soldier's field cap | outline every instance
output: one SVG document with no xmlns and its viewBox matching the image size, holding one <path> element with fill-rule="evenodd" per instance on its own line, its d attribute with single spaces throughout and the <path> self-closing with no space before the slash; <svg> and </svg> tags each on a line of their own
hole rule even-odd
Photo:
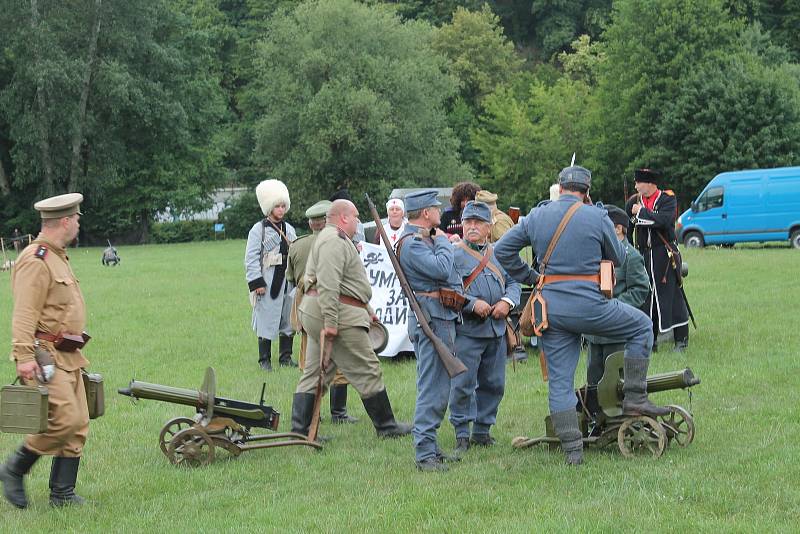
<svg viewBox="0 0 800 534">
<path fill-rule="evenodd" d="M 310 207 L 305 211 L 305 215 L 307 219 L 313 219 L 326 217 L 328 211 L 332 204 L 332 202 L 325 200 L 321 200 Z"/>
<path fill-rule="evenodd" d="M 614 225 L 620 225 L 624 227 L 627 227 L 629 223 L 629 219 L 627 213 L 619 207 L 612 205 L 605 205 L 604 207 L 607 211 L 609 217 Z"/>
<path fill-rule="evenodd" d="M 488 203 L 486 204 L 496 203 L 498 195 L 491 192 L 487 190 L 482 190 L 477 192 L 475 197 L 475 201 L 479 202 Z"/>
<path fill-rule="evenodd" d="M 423 190 L 406 194 L 404 198 L 405 207 L 407 212 L 411 212 L 430 207 L 441 206 L 441 202 L 437 200 L 437 190 Z"/>
<path fill-rule="evenodd" d="M 40 200 L 34 204 L 34 209 L 40 212 L 41 219 L 57 219 L 71 216 L 75 214 L 83 215 L 79 210 L 79 206 L 83 199 L 83 195 L 79 193 L 69 193 Z"/>
<path fill-rule="evenodd" d="M 476 219 L 490 223 L 492 222 L 491 211 L 487 203 L 475 201 L 468 201 L 462 211 L 462 215 L 461 217 L 462 221 L 469 219 Z"/>
<path fill-rule="evenodd" d="M 653 169 L 645 168 L 635 169 L 635 182 L 641 182 L 652 183 L 657 185 L 660 183 L 662 176 L 661 172 Z"/>
<path fill-rule="evenodd" d="M 591 184 L 591 172 L 583 167 L 575 165 L 565 168 L 559 173 L 558 180 L 558 184 L 562 186 L 568 184 L 584 185 L 590 188 Z"/>
</svg>

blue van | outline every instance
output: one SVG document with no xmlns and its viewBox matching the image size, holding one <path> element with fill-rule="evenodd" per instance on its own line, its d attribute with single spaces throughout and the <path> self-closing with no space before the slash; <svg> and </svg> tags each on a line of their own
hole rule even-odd
<svg viewBox="0 0 800 534">
<path fill-rule="evenodd" d="M 789 239 L 793 247 L 800 249 L 800 166 L 779 168 L 725 172 L 718 175 L 711 180 L 689 209 L 678 218 L 676 229 L 679 241 L 688 247 L 702 247 L 706 244 L 730 245 L 740 242 L 755 242 L 776 241 Z"/>
</svg>

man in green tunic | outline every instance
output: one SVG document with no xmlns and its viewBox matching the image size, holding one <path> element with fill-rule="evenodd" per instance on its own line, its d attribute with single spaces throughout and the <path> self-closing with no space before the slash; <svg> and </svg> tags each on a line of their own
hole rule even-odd
<svg viewBox="0 0 800 534">
<path fill-rule="evenodd" d="M 368 333 L 371 322 L 378 320 L 368 303 L 372 295 L 371 287 L 358 252 L 352 240 L 359 223 L 357 207 L 348 200 L 339 199 L 333 202 L 327 213 L 327 223 L 316 239 L 306 265 L 304 280 L 305 293 L 298 313 L 301 325 L 308 336 L 305 365 L 293 399 L 292 414 L 292 432 L 308 435 L 312 418 L 316 387 L 320 374 L 320 337 L 323 332 L 326 340 L 332 343 L 331 362 L 326 362 L 323 388 L 327 388 L 334 378 L 336 370 L 340 370 L 359 394 L 379 436 L 386 437 L 402 436 L 410 433 L 412 425 L 396 422 L 386 391 L 379 361 L 372 347 Z"/>
<path fill-rule="evenodd" d="M 297 311 L 305 291 L 304 278 L 305 269 L 312 247 L 321 231 L 325 227 L 327 212 L 332 203 L 327 200 L 322 200 L 313 205 L 306 210 L 305 215 L 312 233 L 300 237 L 291 244 L 288 255 L 287 279 L 296 285 L 295 299 L 292 311 L 292 324 L 296 332 L 301 333 L 302 337 L 299 365 L 302 371 L 305 363 L 305 351 L 307 347 L 307 336 L 299 322 Z M 341 371 L 337 371 L 330 392 L 330 401 L 331 421 L 336 424 L 347 423 L 355 423 L 359 419 L 349 416 L 346 411 L 348 382 Z"/>
</svg>

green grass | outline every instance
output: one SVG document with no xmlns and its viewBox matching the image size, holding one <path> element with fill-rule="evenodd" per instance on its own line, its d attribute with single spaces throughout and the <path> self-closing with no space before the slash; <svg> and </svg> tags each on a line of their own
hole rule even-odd
<svg viewBox="0 0 800 534">
<path fill-rule="evenodd" d="M 52 511 L 47 505 L 48 461 L 36 465 L 27 484 L 33 508 L 20 512 L 0 502 L 0 530 L 5 532 L 38 531 L 282 531 L 521 532 L 544 531 L 794 531 L 800 501 L 796 484 L 800 471 L 797 359 L 800 352 L 798 317 L 800 252 L 786 248 L 708 249 L 686 251 L 691 273 L 685 284 L 701 329 L 691 332 L 690 349 L 685 355 L 662 351 L 652 357 L 652 373 L 691 367 L 702 380 L 690 402 L 697 426 L 696 440 L 687 448 L 671 447 L 661 459 L 624 459 L 617 450 L 587 451 L 584 466 L 574 470 L 563 465 L 562 455 L 540 448 L 513 450 L 509 444 L 516 435 L 541 436 L 548 396 L 535 361 L 508 371 L 507 391 L 494 431 L 500 443 L 492 449 L 473 449 L 447 474 L 422 474 L 414 469 L 411 439 L 378 440 L 356 395 L 351 391 L 348 410 L 362 421 L 346 428 L 323 422 L 322 433 L 335 439 L 319 452 L 299 447 L 248 452 L 236 459 L 193 470 L 172 467 L 156 446 L 161 424 L 175 416 L 192 414 L 192 409 L 145 400 L 135 405 L 115 392 L 132 378 L 188 388 L 199 388 L 206 365 L 216 367 L 218 394 L 256 402 L 262 381 L 267 381 L 267 401 L 283 414 L 282 429 L 288 429 L 291 397 L 299 376 L 296 370 L 280 369 L 270 374 L 259 372 L 242 265 L 243 241 L 166 246 L 119 247 L 123 262 L 117 269 L 100 267 L 101 248 L 75 249 L 70 254 L 88 305 L 88 329 L 94 338 L 85 351 L 94 371 L 105 374 L 106 416 L 92 423 L 79 480 L 79 492 L 93 503 L 80 510 Z M 387 362 L 383 366 L 389 394 L 399 419 L 411 420 L 415 395 L 414 362 Z M 0 343 L 8 350 L 11 306 L 8 273 L 0 273 Z M 689 406 L 685 391 L 654 394 L 655 401 Z M 440 431 L 440 444 L 447 450 L 455 444 L 452 428 L 446 420 Z M 20 436 L 1 434 L 0 449 L 4 457 L 20 440 Z M 13 380 L 12 363 L 2 366 L 5 382 Z"/>
</svg>

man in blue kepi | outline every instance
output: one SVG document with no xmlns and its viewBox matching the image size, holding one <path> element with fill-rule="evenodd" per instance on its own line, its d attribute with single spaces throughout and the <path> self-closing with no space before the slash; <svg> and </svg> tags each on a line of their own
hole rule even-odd
<svg viewBox="0 0 800 534">
<path fill-rule="evenodd" d="M 625 341 L 623 410 L 626 415 L 666 416 L 668 410 L 652 404 L 647 397 L 646 378 L 653 335 L 651 322 L 643 312 L 616 299 L 606 299 L 599 290 L 600 260 L 607 259 L 619 265 L 625 257 L 625 250 L 616 236 L 613 225 L 604 209 L 591 205 L 588 194 L 591 183 L 591 173 L 581 166 L 570 166 L 561 171 L 558 178 L 560 196 L 557 201 L 541 204 L 504 235 L 496 246 L 495 254 L 501 265 L 519 282 L 536 285 L 542 275 L 542 294 L 547 304 L 548 328 L 544 330 L 541 339 L 549 370 L 549 408 L 553 429 L 559 438 L 568 464 L 577 465 L 583 461 L 582 434 L 578 426 L 574 388 L 574 376 L 579 358 L 581 334 L 604 335 Z M 532 246 L 536 257 L 542 261 L 559 225 L 571 209 L 573 214 L 566 224 L 544 268 L 540 265 L 537 271 L 522 262 L 518 252 L 528 245 Z"/>
<path fill-rule="evenodd" d="M 454 351 L 456 321 L 460 314 L 459 302 L 454 302 L 452 298 L 442 298 L 444 291 L 456 291 L 459 295 L 463 292 L 461 278 L 454 268 L 453 247 L 444 232 L 439 227 L 441 216 L 440 204 L 435 190 L 425 190 L 407 194 L 404 199 L 407 212 L 408 222 L 396 246 L 399 262 L 432 330 L 450 350 Z M 416 321 L 409 320 L 408 330 L 417 358 L 417 398 L 412 432 L 415 450 L 416 466 L 423 471 L 444 471 L 448 468 L 443 462 L 457 459 L 443 454 L 437 445 L 437 432 L 446 411 L 450 389 L 450 378 L 433 345 Z"/>
<path fill-rule="evenodd" d="M 468 201 L 462 211 L 461 218 L 464 239 L 455 246 L 454 260 L 456 269 L 463 280 L 466 302 L 463 309 L 463 321 L 456 325 L 456 353 L 468 370 L 452 379 L 449 404 L 450 418 L 456 432 L 456 452 L 462 453 L 467 451 L 471 443 L 483 446 L 490 446 L 496 443 L 489 430 L 495 423 L 500 402 L 504 396 L 506 356 L 506 318 L 511 310 L 519 304 L 521 291 L 519 283 L 509 276 L 498 263 L 488 239 L 492 229 L 492 213 L 488 205 L 482 202 Z"/>
</svg>

